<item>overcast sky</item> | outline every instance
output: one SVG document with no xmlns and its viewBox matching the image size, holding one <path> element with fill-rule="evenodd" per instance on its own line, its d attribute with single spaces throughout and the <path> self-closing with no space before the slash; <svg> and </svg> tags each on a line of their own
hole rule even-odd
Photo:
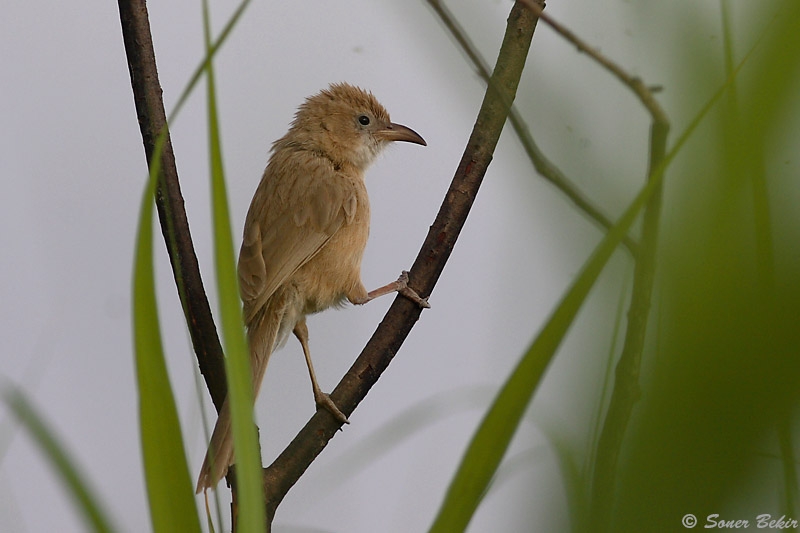
<svg viewBox="0 0 800 533">
<path fill-rule="evenodd" d="M 102 497 L 121 532 L 149 530 L 139 444 L 130 314 L 132 252 L 146 165 L 133 104 L 116 3 L 94 2 L 11 2 L 4 6 L 0 29 L 0 172 L 5 193 L 0 216 L 0 340 L 0 381 L 22 386 L 59 434 Z M 429 526 L 468 439 L 489 402 L 602 235 L 553 188 L 534 173 L 511 129 L 506 129 L 473 210 L 427 309 L 382 379 L 278 509 L 275 531 L 420 532 Z M 374 218 L 362 273 L 368 290 L 393 280 L 412 264 L 460 159 L 484 92 L 483 85 L 424 2 L 350 0 L 343 2 L 253 2 L 216 61 L 225 167 L 237 246 L 248 205 L 267 160 L 270 143 L 284 133 L 297 105 L 330 82 L 348 81 L 373 91 L 396 121 L 414 128 L 428 141 L 427 148 L 403 143 L 388 150 L 367 174 Z M 537 30 L 517 101 L 542 149 L 608 214 L 616 216 L 637 191 L 645 172 L 648 118 L 629 92 L 542 25 Z M 629 268 L 625 254 L 616 254 L 550 370 L 510 451 L 525 465 L 493 487 L 470 530 L 512 531 L 522 522 L 546 532 L 566 528 L 567 504 L 556 457 L 545 435 L 569 443 L 577 457 L 583 457 L 613 328 L 615 306 Z M 697 37 L 713 55 L 720 54 L 716 2 L 651 2 L 552 0 L 547 11 L 649 84 L 663 84 L 666 111 L 677 113 L 669 81 L 677 62 L 672 41 L 688 19 L 709 25 Z M 0 529 L 4 531 L 82 531 L 84 526 L 49 467 L 4 409 L 0 418 Z M 161 239 L 156 241 L 157 281 L 165 347 L 193 477 L 207 447 L 196 394 L 196 367 Z M 204 94 L 198 90 L 172 126 L 172 139 L 197 253 L 215 311 L 210 232 Z M 264 460 L 271 461 L 313 412 L 314 406 L 300 347 L 293 339 L 271 360 L 257 408 Z M 201 10 L 199 1 L 150 2 L 150 17 L 166 106 L 170 110 L 202 55 Z M 364 307 L 325 312 L 309 319 L 311 347 L 322 388 L 330 391 L 352 362 L 392 301 L 389 296 Z M 499 48 L 511 1 L 453 2 L 452 8 L 491 65 Z M 230 0 L 213 4 L 214 26 L 219 29 L 235 5 Z M 414 428 L 399 416 L 417 406 Z M 211 404 L 201 386 L 207 413 Z"/>
</svg>

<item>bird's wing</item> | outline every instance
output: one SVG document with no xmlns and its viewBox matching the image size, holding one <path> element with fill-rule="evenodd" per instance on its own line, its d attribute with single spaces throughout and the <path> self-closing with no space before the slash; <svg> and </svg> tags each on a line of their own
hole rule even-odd
<svg viewBox="0 0 800 533">
<path fill-rule="evenodd" d="M 351 222 L 356 212 L 357 198 L 354 190 L 328 168 L 313 166 L 294 173 L 294 181 L 265 184 L 264 205 L 251 207 L 247 223 L 239 260 L 240 291 L 245 305 L 246 321 L 250 320 L 280 286 L 284 283 L 301 267 L 319 252 L 342 225 Z"/>
</svg>

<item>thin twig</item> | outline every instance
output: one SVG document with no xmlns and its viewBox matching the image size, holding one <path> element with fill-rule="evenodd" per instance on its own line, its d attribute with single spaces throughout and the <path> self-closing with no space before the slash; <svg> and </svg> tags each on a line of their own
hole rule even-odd
<svg viewBox="0 0 800 533">
<path fill-rule="evenodd" d="M 490 85 L 487 90 L 471 136 L 444 201 L 410 272 L 410 283 L 421 296 L 428 296 L 433 289 L 450 255 L 488 167 L 517 89 L 537 19 L 531 12 L 516 1 L 509 17 L 505 36 Z M 420 315 L 420 308 L 406 298 L 398 297 L 353 365 L 330 396 L 345 414 L 349 415 L 372 387 L 391 361 Z M 268 516 L 272 517 L 278 505 L 289 490 L 336 433 L 340 426 L 329 413 L 321 409 L 310 420 L 290 444 L 264 472 Z"/>
<path fill-rule="evenodd" d="M 516 107 L 512 105 L 509 116 L 509 120 L 522 145 L 537 172 L 557 188 L 592 220 L 608 231 L 614 223 L 580 191 L 555 164 L 546 157 L 535 142 L 526 123 Z M 438 0 L 427 0 L 432 9 L 437 15 L 444 26 L 448 30 L 474 67 L 481 79 L 489 84 L 490 78 L 489 67 L 467 35 L 444 4 Z M 627 235 L 622 242 L 635 258 L 637 244 Z"/>
<path fill-rule="evenodd" d="M 632 90 L 643 104 L 656 122 L 669 124 L 668 118 L 653 94 L 656 88 L 649 87 L 639 78 L 630 74 L 588 44 L 544 12 L 541 7 L 532 0 L 520 0 L 555 31 L 577 48 L 579 52 L 585 53 Z"/>
</svg>

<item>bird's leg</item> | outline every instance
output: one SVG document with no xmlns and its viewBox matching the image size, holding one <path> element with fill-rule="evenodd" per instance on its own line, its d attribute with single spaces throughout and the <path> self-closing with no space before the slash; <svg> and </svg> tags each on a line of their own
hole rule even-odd
<svg viewBox="0 0 800 533">
<path fill-rule="evenodd" d="M 293 332 L 301 344 L 311 379 L 314 398 L 317 408 L 323 408 L 330 412 L 336 420 L 342 423 L 350 423 L 347 418 L 338 408 L 328 395 L 322 392 L 318 384 L 310 355 L 310 351 L 308 345 L 308 331 L 304 317 L 294 327 Z"/>
<path fill-rule="evenodd" d="M 371 291 L 367 295 L 362 301 L 358 301 L 352 302 L 358 304 L 364 304 L 378 297 L 394 292 L 401 294 L 415 303 L 422 308 L 431 308 L 426 298 L 422 298 L 412 289 L 408 285 L 408 271 L 402 271 L 400 277 L 395 281 Z"/>
</svg>

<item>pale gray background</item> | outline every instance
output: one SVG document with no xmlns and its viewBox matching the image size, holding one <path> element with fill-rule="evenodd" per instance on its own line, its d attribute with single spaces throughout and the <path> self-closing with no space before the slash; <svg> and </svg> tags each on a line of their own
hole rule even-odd
<svg viewBox="0 0 800 533">
<path fill-rule="evenodd" d="M 23 386 L 75 456 L 121 531 L 138 532 L 150 529 L 141 466 L 131 334 L 130 295 L 134 235 L 146 168 L 133 103 L 115 2 L 6 2 L 0 22 L 0 174 L 4 188 L 0 222 L 1 271 L 0 380 Z M 508 127 L 462 235 L 422 317 L 386 374 L 279 508 L 275 531 L 397 532 L 422 531 L 429 526 L 466 443 L 488 403 L 602 234 L 534 172 Z M 412 263 L 455 170 L 485 89 L 424 2 L 352 1 L 254 2 L 216 60 L 225 163 L 237 247 L 246 208 L 268 157 L 270 142 L 282 135 L 301 99 L 334 81 L 349 81 L 374 91 L 395 119 L 425 136 L 427 148 L 402 143 L 388 151 L 367 175 L 373 210 L 372 231 L 362 270 L 368 289 L 392 280 Z M 544 26 L 539 26 L 517 100 L 543 150 L 610 214 L 618 214 L 640 186 L 645 171 L 648 118 L 630 93 Z M 551 367 L 510 453 L 524 459 L 490 492 L 469 531 L 554 531 L 568 528 L 567 504 L 558 462 L 545 434 L 568 445 L 580 462 L 587 445 L 613 326 L 616 302 L 630 265 L 618 252 Z M 721 54 L 718 2 L 553 1 L 547 11 L 646 81 L 668 87 L 661 99 L 668 111 L 677 113 L 669 76 L 681 61 L 673 44 L 690 21 L 711 29 L 694 35 L 712 56 Z M 0 531 L 83 531 L 83 524 L 48 466 L 4 408 L 0 422 Z M 206 447 L 197 400 L 195 364 L 162 242 L 157 232 L 157 280 L 165 346 L 193 477 Z M 212 302 L 216 307 L 210 234 L 204 94 L 198 90 L 173 125 L 172 138 L 196 247 Z M 299 345 L 292 340 L 271 361 L 257 409 L 265 461 L 271 461 L 312 413 L 314 407 Z M 166 105 L 170 109 L 203 54 L 199 1 L 150 2 L 151 22 Z M 322 386 L 329 391 L 354 359 L 392 300 L 387 297 L 362 308 L 328 312 L 310 319 L 311 344 Z M 491 64 L 495 60 L 511 1 L 453 2 L 451 7 Z M 412 430 L 397 418 L 407 409 L 430 401 L 424 411 L 435 422 Z M 398 423 L 395 447 L 370 444 L 376 430 Z M 213 3 L 213 21 L 218 29 L 236 5 L 231 0 Z M 704 90 L 691 97 L 699 105 L 710 93 Z M 678 130 L 686 118 L 676 114 Z"/>
</svg>

